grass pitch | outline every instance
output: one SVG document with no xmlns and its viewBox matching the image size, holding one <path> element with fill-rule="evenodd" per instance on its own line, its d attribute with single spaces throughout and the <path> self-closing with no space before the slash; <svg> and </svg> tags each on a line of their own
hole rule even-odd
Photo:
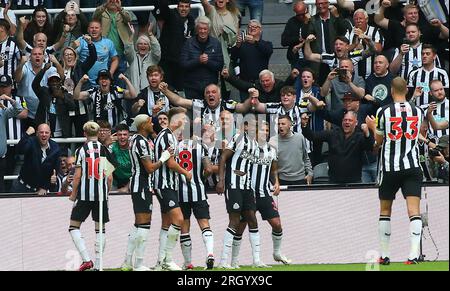
<svg viewBox="0 0 450 291">
<path fill-rule="evenodd" d="M 376 271 L 365 264 L 305 264 L 303 265 L 274 265 L 269 268 L 255 268 L 248 266 L 241 266 L 241 268 L 237 270 L 227 270 L 215 268 L 212 271 L 227 271 L 231 272 L 248 271 L 319 271 Z M 440 261 L 436 262 L 425 262 L 415 265 L 406 265 L 403 263 L 391 263 L 390 265 L 386 266 L 379 265 L 379 271 L 449 271 L 449 261 Z M 196 267 L 193 271 L 203 271 L 203 267 Z M 120 271 L 120 269 L 113 269 L 109 271 Z"/>
<path fill-rule="evenodd" d="M 275 265 L 270 268 L 255 268 L 251 267 L 243 266 L 238 270 L 229 270 L 232 271 L 363 271 L 374 270 L 365 264 L 308 264 L 306 265 L 291 265 L 287 266 L 281 265 Z M 403 263 L 391 263 L 390 265 L 386 266 L 379 265 L 379 271 L 449 271 L 449 261 L 439 261 L 437 262 L 425 262 L 415 265 L 406 265 Z M 221 270 L 216 268 L 213 270 Z"/>
</svg>

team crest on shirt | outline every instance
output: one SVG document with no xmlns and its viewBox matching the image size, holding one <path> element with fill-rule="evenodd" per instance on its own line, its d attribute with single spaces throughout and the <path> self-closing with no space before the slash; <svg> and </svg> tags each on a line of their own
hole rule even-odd
<svg viewBox="0 0 450 291">
<path fill-rule="evenodd" d="M 110 102 L 109 102 L 105 104 L 104 109 L 105 110 L 111 110 L 115 108 L 115 107 L 114 103 Z"/>
<path fill-rule="evenodd" d="M 238 210 L 240 207 L 241 206 L 237 203 L 236 202 L 233 206 L 233 209 Z"/>
<path fill-rule="evenodd" d="M 175 202 L 171 200 L 169 203 L 169 207 L 174 207 L 175 206 Z"/>
<path fill-rule="evenodd" d="M 372 94 L 375 99 L 380 100 L 382 101 L 386 99 L 388 95 L 388 88 L 383 84 L 378 84 L 373 90 L 373 94 Z"/>
</svg>

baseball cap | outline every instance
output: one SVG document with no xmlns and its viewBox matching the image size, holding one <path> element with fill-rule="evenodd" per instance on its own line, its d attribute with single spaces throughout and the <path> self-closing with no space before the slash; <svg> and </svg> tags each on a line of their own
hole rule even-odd
<svg viewBox="0 0 450 291">
<path fill-rule="evenodd" d="M 110 79 L 112 83 L 113 80 L 109 71 L 105 69 L 103 69 L 98 72 L 98 76 L 96 81 L 98 84 L 98 82 L 101 76 L 102 77 L 106 77 Z"/>
<path fill-rule="evenodd" d="M 437 146 L 438 147 L 442 149 L 444 149 L 448 147 L 449 145 L 449 135 L 445 135 L 441 137 L 440 136 Z"/>
<path fill-rule="evenodd" d="M 150 116 L 145 114 L 140 114 L 135 117 L 131 127 L 132 129 L 136 129 L 136 131 L 137 131 L 140 125 L 146 122 Z"/>
<path fill-rule="evenodd" d="M 66 13 L 71 10 L 75 12 L 75 14 L 80 14 L 80 10 L 79 6 L 75 1 L 71 0 L 72 1 L 68 1 L 65 7 L 64 12 L 66 12 Z"/>
<path fill-rule="evenodd" d="M 355 94 L 351 92 L 347 92 L 343 94 L 342 100 L 349 100 L 356 101 L 360 101 L 360 97 Z"/>
<path fill-rule="evenodd" d="M 51 78 L 56 77 L 61 80 L 61 78 L 59 74 L 55 71 L 52 71 L 48 76 L 47 80 L 48 79 L 49 79 Z"/>
<path fill-rule="evenodd" d="M 7 75 L 1 75 L 0 78 L 0 87 L 5 87 L 12 86 L 13 83 L 11 77 Z"/>
</svg>

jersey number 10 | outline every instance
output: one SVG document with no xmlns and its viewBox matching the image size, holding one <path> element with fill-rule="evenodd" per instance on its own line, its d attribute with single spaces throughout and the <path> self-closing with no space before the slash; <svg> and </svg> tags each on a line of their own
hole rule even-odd
<svg viewBox="0 0 450 291">
<path fill-rule="evenodd" d="M 99 166 L 100 162 L 100 158 L 92 159 L 94 158 L 86 158 L 86 160 L 88 167 L 88 178 L 91 179 L 92 179 L 93 176 L 96 180 L 100 180 Z"/>
</svg>

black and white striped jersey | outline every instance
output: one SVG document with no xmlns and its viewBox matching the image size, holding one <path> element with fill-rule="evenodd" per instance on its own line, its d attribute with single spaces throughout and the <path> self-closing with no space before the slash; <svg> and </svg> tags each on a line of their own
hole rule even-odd
<svg viewBox="0 0 450 291">
<path fill-rule="evenodd" d="M 84 115 L 88 113 L 88 103 L 87 105 L 88 100 L 74 100 L 75 106 L 75 110 L 71 111 L 69 111 L 69 116 L 77 116 Z M 64 86 L 69 93 L 73 95 L 74 88 L 76 85 L 71 77 L 71 70 L 70 69 L 64 71 L 65 78 L 64 81 Z"/>
<path fill-rule="evenodd" d="M 330 54 L 328 53 L 322 53 L 321 56 L 321 62 L 326 64 L 329 66 L 330 70 L 332 70 L 339 67 L 339 59 L 337 58 L 335 53 Z M 357 63 L 363 59 L 363 50 L 355 50 L 351 52 L 349 52 L 348 57 L 352 62 L 355 68 L 355 73 L 357 70 Z"/>
<path fill-rule="evenodd" d="M 9 119 L 8 120 L 6 126 L 6 135 L 8 140 L 20 140 L 22 137 L 21 121 L 18 117 L 14 117 Z M 26 108 L 26 103 L 24 98 L 16 96 L 13 94 L 12 98 L 17 102 L 21 104 L 23 108 Z M 12 106 L 9 101 L 3 100 L 1 100 L 2 104 L 7 108 Z M 9 146 L 13 146 L 15 145 L 11 145 Z"/>
<path fill-rule="evenodd" d="M 384 136 L 384 141 L 381 153 L 381 167 L 386 172 L 393 172 L 420 167 L 418 143 L 420 129 L 424 116 L 423 110 L 419 107 L 410 105 L 412 104 L 403 102 L 401 103 L 393 103 L 385 106 L 377 110 L 377 134 Z"/>
<path fill-rule="evenodd" d="M 154 161 L 154 145 L 152 141 L 143 136 L 139 134 L 134 134 L 130 140 L 129 147 L 129 151 L 132 169 L 132 174 L 130 178 L 130 192 L 142 195 L 142 199 L 146 200 L 144 195 L 145 195 L 143 190 L 148 188 L 151 192 L 153 189 L 153 175 L 148 173 L 144 166 L 142 162 L 143 159 L 147 159 L 153 163 Z"/>
<path fill-rule="evenodd" d="M 110 154 L 108 150 L 98 141 L 89 141 L 76 150 L 75 157 L 76 155 L 76 167 L 81 167 L 82 174 L 77 195 L 77 199 L 83 201 L 99 201 L 101 195 L 103 195 L 103 199 L 107 201 L 108 195 L 108 177 L 105 176 L 104 173 L 100 173 L 100 164 L 101 158 L 106 158 L 111 161 Z M 102 177 L 103 183 L 99 184 Z"/>
<path fill-rule="evenodd" d="M 179 202 L 197 202 L 207 200 L 205 188 L 203 172 L 204 172 L 203 159 L 208 158 L 208 150 L 199 140 L 183 140 L 178 145 L 178 161 L 180 166 L 192 174 L 192 180 L 188 184 L 184 175 L 180 175 L 179 192 Z"/>
<path fill-rule="evenodd" d="M 93 101 L 94 113 L 94 121 L 103 120 L 107 120 L 111 125 L 113 129 L 122 121 L 126 118 L 126 114 L 124 111 L 121 103 L 124 96 L 124 89 L 117 86 L 112 86 L 110 93 L 102 94 L 99 88 L 93 88 L 87 91 L 90 95 Z"/>
<path fill-rule="evenodd" d="M 219 144 L 218 146 L 216 142 L 215 146 L 206 146 L 208 152 L 208 156 L 210 160 L 212 165 L 219 165 L 220 161 L 220 149 Z M 215 189 L 216 186 L 219 180 L 219 178 L 217 174 L 212 174 L 207 178 L 206 183 L 209 188 Z"/>
<path fill-rule="evenodd" d="M 411 71 L 408 78 L 408 87 L 414 89 L 417 87 L 422 87 L 423 92 L 421 96 L 416 99 L 416 105 L 419 106 L 426 105 L 430 102 L 429 93 L 431 90 L 429 85 L 432 80 L 440 80 L 443 84 L 444 88 L 449 88 L 449 78 L 447 73 L 445 70 L 435 67 L 431 71 L 427 71 L 422 67 L 415 70 Z"/>
<path fill-rule="evenodd" d="M 408 76 L 412 71 L 422 67 L 422 45 L 421 43 L 418 47 L 414 48 L 410 48 L 408 53 L 403 56 L 402 60 L 402 64 L 399 73 L 398 71 L 398 75 L 402 77 L 406 80 L 408 80 Z M 436 57 L 435 62 L 435 67 L 441 67 L 441 63 L 440 62 L 439 57 Z M 399 54 L 399 48 L 396 48 L 395 51 L 393 59 L 395 59 Z"/>
<path fill-rule="evenodd" d="M 283 107 L 281 103 L 266 103 L 266 113 L 268 114 L 272 114 L 276 117 L 283 115 L 287 115 L 291 117 L 293 130 L 295 132 L 302 132 L 301 127 L 301 115 L 309 111 L 305 108 L 301 108 L 301 107 L 296 105 L 292 108 L 289 110 Z M 276 122 L 276 118 L 272 118 L 271 119 L 271 124 L 277 124 L 272 122 Z"/>
<path fill-rule="evenodd" d="M 358 67 L 357 71 L 361 77 L 366 78 L 372 73 L 373 67 L 374 57 L 370 56 L 369 58 L 363 59 L 358 62 Z M 382 46 L 384 43 L 384 38 L 380 33 L 379 28 L 368 25 L 367 29 L 364 33 L 375 43 L 380 43 Z M 368 49 L 367 45 L 362 41 L 358 38 L 353 29 L 351 32 L 347 32 L 346 36 L 350 41 L 351 44 L 361 44 L 364 50 Z"/>
<path fill-rule="evenodd" d="M 447 123 L 450 119 L 449 109 L 450 101 L 446 98 L 441 102 L 437 103 L 437 109 L 433 112 L 433 116 L 436 121 L 439 122 L 447 121 Z M 445 135 L 449 135 L 450 132 L 448 128 L 444 130 L 435 130 L 430 126 L 428 131 L 431 137 L 440 139 L 439 138 Z M 422 106 L 421 108 L 425 110 L 428 110 L 428 106 Z"/>
<path fill-rule="evenodd" d="M 225 180 L 227 189 L 247 190 L 251 190 L 251 169 L 252 165 L 258 145 L 255 139 L 252 139 L 248 137 L 247 133 L 240 133 L 235 135 L 226 148 L 234 152 L 232 158 L 227 161 Z"/>
<path fill-rule="evenodd" d="M 0 69 L 0 75 L 9 75 L 14 81 L 14 74 L 19 63 L 21 58 L 21 54 L 20 50 L 12 37 L 8 37 L 4 42 L 0 43 L 0 57 L 4 64 Z"/>
<path fill-rule="evenodd" d="M 197 99 L 192 99 L 193 105 L 192 109 L 193 113 L 193 121 L 198 117 L 202 118 L 203 123 L 213 122 L 216 126 L 220 125 L 220 113 L 225 110 L 234 113 L 236 108 L 237 102 L 232 100 L 228 101 L 222 100 L 217 108 L 213 109 L 210 108 L 205 100 Z"/>
<path fill-rule="evenodd" d="M 266 197 L 271 196 L 271 192 L 270 188 L 271 184 L 270 179 L 270 174 L 273 161 L 277 161 L 278 158 L 276 149 L 267 143 L 263 145 L 259 144 L 256 153 L 255 160 L 252 167 L 252 187 L 255 192 L 255 197 Z"/>
<path fill-rule="evenodd" d="M 179 185 L 178 177 L 178 173 L 171 171 L 165 162 L 160 169 L 154 172 L 154 182 L 155 180 L 154 188 L 159 190 L 168 189 L 178 191 Z M 177 139 L 173 133 L 169 128 L 165 128 L 158 135 L 155 142 L 155 160 L 159 160 L 162 153 L 170 147 L 174 149 L 175 157 L 178 157 L 178 143 Z"/>
<path fill-rule="evenodd" d="M 36 7 L 40 5 L 44 5 L 44 1 L 46 0 L 15 0 L 18 7 Z M 12 0 L 8 0 L 10 1 Z"/>
</svg>

